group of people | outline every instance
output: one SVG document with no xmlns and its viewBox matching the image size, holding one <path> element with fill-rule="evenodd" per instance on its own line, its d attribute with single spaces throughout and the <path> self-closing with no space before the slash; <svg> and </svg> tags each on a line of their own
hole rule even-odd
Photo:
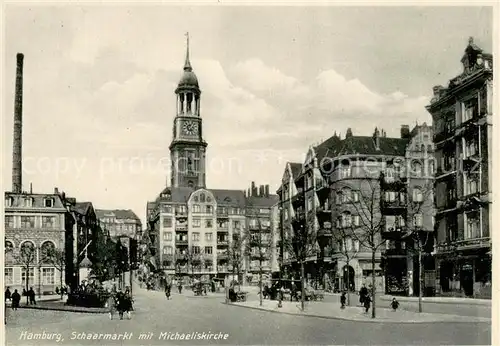
<svg viewBox="0 0 500 346">
<path fill-rule="evenodd" d="M 17 308 L 19 308 L 21 298 L 21 294 L 19 294 L 17 289 L 16 288 L 12 294 L 9 287 L 7 287 L 5 293 L 5 302 L 9 301 L 11 302 L 11 306 L 13 310 L 17 310 Z M 22 294 L 22 296 L 27 296 L 29 300 L 29 304 L 32 305 L 36 305 L 36 294 L 33 288 L 32 286 L 27 292 L 26 289 L 23 289 Z"/>
<path fill-rule="evenodd" d="M 120 320 L 123 320 L 124 315 L 126 314 L 127 318 L 131 320 L 131 311 L 133 311 L 133 300 L 129 289 L 127 288 L 124 293 L 120 288 L 117 292 L 114 286 L 109 297 L 107 303 L 109 310 L 109 316 L 111 320 L 112 320 L 116 311 L 119 313 Z"/>
<path fill-rule="evenodd" d="M 369 310 L 371 305 L 372 299 L 369 293 L 369 292 L 368 288 L 364 285 L 363 285 L 359 292 L 359 301 L 361 305 L 365 309 L 365 313 L 368 313 Z M 341 305 L 341 309 L 345 309 L 346 303 L 346 293 L 345 291 L 341 293 L 340 301 Z M 399 303 L 395 297 L 394 297 L 390 305 L 394 312 L 395 311 L 399 308 Z"/>
</svg>

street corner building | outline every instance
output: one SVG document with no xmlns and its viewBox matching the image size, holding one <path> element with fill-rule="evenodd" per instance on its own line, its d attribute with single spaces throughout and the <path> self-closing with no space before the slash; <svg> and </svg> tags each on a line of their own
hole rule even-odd
<svg viewBox="0 0 500 346">
<path fill-rule="evenodd" d="M 491 226 L 492 180 L 491 164 L 492 156 L 493 83 L 493 56 L 482 51 L 471 38 L 462 58 L 463 72 L 450 80 L 447 87 L 437 86 L 433 88 L 434 96 L 427 108 L 433 118 L 437 168 L 435 177 L 436 209 L 436 253 L 438 288 L 441 295 L 477 297 L 491 298 Z"/>
<path fill-rule="evenodd" d="M 373 268 L 375 272 L 377 291 L 400 291 L 407 294 L 413 290 L 413 284 L 408 285 L 408 275 L 412 282 L 414 258 L 411 251 L 406 250 L 410 239 L 406 238 L 405 222 L 408 217 L 407 198 L 421 201 L 424 196 L 423 192 L 433 170 L 433 156 L 432 127 L 424 123 L 416 126 L 410 131 L 409 125 L 401 125 L 401 138 L 389 138 L 383 129 L 375 129 L 372 136 L 354 136 L 352 129 L 348 129 L 344 138 L 336 134 L 318 145 L 309 147 L 304 163 L 287 162 L 279 190 L 281 211 L 282 231 L 284 239 L 294 235 L 294 228 L 304 224 L 312 229 L 318 248 L 317 255 L 311 255 L 306 262 L 306 274 L 312 284 L 336 291 L 343 290 L 359 290 L 363 284 L 371 284 Z M 424 231 L 432 234 L 432 196 L 427 196 L 427 208 L 414 216 L 411 221 L 422 227 Z M 380 244 L 374 253 L 360 241 L 370 226 L 374 231 L 375 242 Z M 296 273 L 297 263 L 287 249 L 282 249 L 284 268 Z M 370 219 L 376 220 L 369 225 Z"/>
<path fill-rule="evenodd" d="M 173 120 L 173 138 L 169 147 L 172 163 L 170 180 L 154 201 L 147 203 L 147 229 L 142 237 L 144 261 L 147 265 L 149 271 L 164 276 L 173 275 L 181 279 L 199 278 L 203 280 L 211 279 L 222 281 L 232 278 L 240 283 L 257 283 L 258 272 L 270 278 L 273 272 L 277 272 L 276 238 L 277 234 L 277 196 L 269 193 L 269 184 L 256 187 L 254 181 L 249 191 L 207 188 L 206 179 L 206 151 L 208 144 L 203 138 L 203 120 L 201 116 L 201 89 L 190 62 L 188 41 L 186 56 L 181 78 L 175 91 L 176 103 L 175 116 Z"/>
</svg>

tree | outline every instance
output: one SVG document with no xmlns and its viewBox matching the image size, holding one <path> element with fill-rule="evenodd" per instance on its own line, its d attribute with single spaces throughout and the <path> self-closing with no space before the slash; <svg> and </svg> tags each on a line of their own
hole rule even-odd
<svg viewBox="0 0 500 346">
<path fill-rule="evenodd" d="M 36 250 L 34 245 L 31 241 L 27 241 L 22 244 L 18 255 L 17 260 L 21 263 L 25 270 L 26 285 L 25 287 L 27 293 L 29 289 L 29 279 L 30 269 L 34 269 L 35 264 L 36 260 Z M 28 294 L 26 298 L 28 304 Z"/>
<path fill-rule="evenodd" d="M 248 236 L 248 232 L 234 234 L 228 248 L 227 248 L 226 252 L 228 263 L 232 267 L 233 280 L 234 282 L 236 276 L 238 282 L 241 272 L 241 270 L 244 264 L 245 256 L 249 254 L 248 248 L 249 250 Z"/>
<path fill-rule="evenodd" d="M 309 257 L 316 256 L 316 242 L 315 219 L 315 215 L 306 216 L 305 212 L 299 209 L 296 216 L 292 219 L 292 231 L 289 238 L 288 233 L 285 233 L 285 238 L 283 241 L 283 245 L 286 252 L 290 255 L 290 259 L 299 263 L 300 267 L 301 293 L 301 309 L 304 310 L 305 292 L 305 273 L 304 266 L 305 262 Z"/>
<path fill-rule="evenodd" d="M 353 227 L 353 221 L 350 214 L 338 218 L 337 226 L 333 234 L 333 238 L 336 243 L 334 246 L 335 252 L 340 254 L 345 261 L 347 269 L 349 268 L 351 262 L 357 255 L 360 249 L 358 240 L 353 235 L 354 230 Z M 347 287 L 347 305 L 350 306 L 350 287 Z M 354 239 L 357 243 L 358 247 L 352 242 Z M 345 218 L 349 216 L 349 219 Z"/>
<path fill-rule="evenodd" d="M 424 269 L 423 260 L 423 255 L 431 242 L 432 238 L 432 229 L 424 230 L 424 222 L 425 216 L 432 216 L 431 212 L 433 205 L 433 182 L 428 180 L 423 186 L 417 187 L 411 191 L 411 196 L 406 197 L 406 208 L 405 233 L 402 238 L 411 246 L 405 248 L 411 253 L 418 255 L 418 282 L 419 312 L 422 312 L 423 280 L 423 273 Z"/>
<path fill-rule="evenodd" d="M 42 252 L 42 261 L 49 263 L 59 271 L 60 276 L 60 280 L 61 286 L 63 281 L 63 272 L 66 266 L 66 255 L 64 250 L 55 248 L 54 244 L 50 242 L 48 247 Z M 64 290 L 60 289 L 61 301 L 63 298 L 63 291 Z"/>
<path fill-rule="evenodd" d="M 115 254 L 116 274 L 120 275 L 119 276 L 119 279 L 120 285 L 123 285 L 123 277 L 124 273 L 128 270 L 128 252 L 126 247 L 122 245 L 121 241 L 119 238 L 115 246 L 116 251 Z"/>
<path fill-rule="evenodd" d="M 241 250 L 245 256 L 249 256 L 254 259 L 257 259 L 259 264 L 259 281 L 260 303 L 261 307 L 263 303 L 263 262 L 270 260 L 271 256 L 270 251 L 272 248 L 272 241 L 271 237 L 272 235 L 270 225 L 271 225 L 270 214 L 265 214 L 265 217 L 259 213 L 260 209 L 251 202 L 247 206 L 247 216 L 251 217 L 248 229 L 242 241 L 242 246 Z"/>
<path fill-rule="evenodd" d="M 373 298 L 372 311 L 372 318 L 376 318 L 376 277 L 375 273 L 376 259 L 376 254 L 380 248 L 386 242 L 382 238 L 383 220 L 380 207 L 380 173 L 375 174 L 367 174 L 361 179 L 357 179 L 350 185 L 343 185 L 352 191 L 357 197 L 348 199 L 349 205 L 354 214 L 359 216 L 359 222 L 350 226 L 351 230 L 350 234 L 362 246 L 371 251 L 372 289 L 371 294 Z"/>
<path fill-rule="evenodd" d="M 195 268 L 199 268 L 200 267 L 202 263 L 201 259 L 201 255 L 200 251 L 196 252 L 194 249 L 194 246 L 189 246 L 185 252 L 184 251 L 184 255 L 188 265 L 189 266 L 191 267 L 192 278 L 194 278 L 194 274 Z"/>
</svg>

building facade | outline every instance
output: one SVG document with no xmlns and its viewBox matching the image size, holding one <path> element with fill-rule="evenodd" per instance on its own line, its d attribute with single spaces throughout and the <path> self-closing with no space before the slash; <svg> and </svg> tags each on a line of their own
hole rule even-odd
<svg viewBox="0 0 500 346">
<path fill-rule="evenodd" d="M 148 226 L 145 241 L 147 262 L 151 270 L 161 271 L 167 275 L 224 279 L 232 277 L 240 282 L 254 281 L 255 264 L 252 260 L 253 243 L 250 229 L 254 232 L 259 228 L 266 239 L 266 244 L 273 244 L 271 217 L 272 206 L 276 204 L 277 197 L 269 194 L 269 187 L 262 187 L 258 193 L 254 183 L 248 194 L 243 190 L 211 189 L 206 187 L 206 144 L 202 134 L 203 122 L 201 116 L 201 92 L 198 80 L 189 61 L 189 40 L 183 72 L 176 91 L 176 113 L 173 123 L 173 138 L 169 148 L 172 160 L 170 185 L 163 189 L 154 201 L 148 202 L 147 207 Z M 263 268 L 267 273 L 272 271 L 272 255 L 266 257 Z M 241 250 L 241 254 L 235 255 L 235 247 Z"/>
<path fill-rule="evenodd" d="M 6 191 L 5 196 L 5 276 L 4 285 L 10 288 L 12 293 L 15 288 L 20 292 L 24 289 L 32 287 L 39 294 L 55 292 L 55 287 L 64 285 L 64 280 L 61 280 L 61 269 L 64 279 L 64 268 L 53 264 L 47 257 L 53 248 L 63 252 L 65 248 L 65 219 L 67 215 L 67 210 L 63 202 L 58 194 L 15 193 Z"/>
<path fill-rule="evenodd" d="M 112 210 L 96 209 L 97 217 L 102 228 L 107 231 L 112 239 L 116 239 L 120 237 L 126 237 L 134 239 L 139 239 L 142 232 L 142 223 L 140 219 L 132 210 L 128 209 L 127 210 L 117 209 Z"/>
<path fill-rule="evenodd" d="M 471 39 L 462 58 L 463 70 L 461 74 L 450 80 L 447 87 L 437 86 L 433 88 L 434 96 L 427 108 L 433 118 L 437 165 L 435 181 L 435 195 L 437 245 L 436 249 L 437 271 L 437 293 L 441 295 L 463 295 L 473 297 L 491 297 L 491 235 L 490 231 L 492 194 L 491 179 L 493 99 L 493 56 L 484 52 Z"/>
</svg>

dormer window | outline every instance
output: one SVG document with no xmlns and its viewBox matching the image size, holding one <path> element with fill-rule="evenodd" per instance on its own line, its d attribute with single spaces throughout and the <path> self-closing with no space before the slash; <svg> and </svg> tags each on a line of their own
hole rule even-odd
<svg viewBox="0 0 500 346">
<path fill-rule="evenodd" d="M 44 206 L 48 208 L 50 208 L 54 206 L 54 199 L 50 198 L 48 198 L 44 200 Z"/>
<path fill-rule="evenodd" d="M 13 198 L 11 197 L 7 197 L 5 200 L 5 206 L 8 207 L 12 207 L 13 203 Z"/>
</svg>

